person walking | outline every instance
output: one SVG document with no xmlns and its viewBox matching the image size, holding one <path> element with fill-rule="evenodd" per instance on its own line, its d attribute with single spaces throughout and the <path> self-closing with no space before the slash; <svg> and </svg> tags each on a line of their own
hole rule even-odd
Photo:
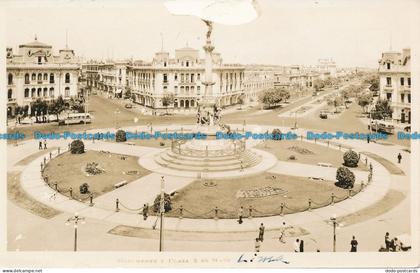
<svg viewBox="0 0 420 273">
<path fill-rule="evenodd" d="M 297 238 L 294 244 L 294 252 L 300 252 L 300 240 L 298 239 Z"/>
<path fill-rule="evenodd" d="M 389 234 L 389 232 L 386 232 L 385 237 L 385 247 L 386 251 L 390 251 L 391 246 L 391 242 Z"/>
<path fill-rule="evenodd" d="M 299 251 L 300 252 L 304 252 L 304 241 L 302 240 L 300 240 Z"/>
<path fill-rule="evenodd" d="M 397 157 L 399 165 L 401 162 L 402 156 L 400 152 Z"/>
<path fill-rule="evenodd" d="M 42 144 L 42 140 L 40 140 L 39 143 L 39 150 L 42 150 L 43 149 L 42 146 L 43 148 Z"/>
<path fill-rule="evenodd" d="M 265 232 L 265 228 L 262 222 L 259 228 L 259 241 L 263 242 L 264 232 Z"/>
<path fill-rule="evenodd" d="M 258 237 L 257 239 L 256 237 L 255 242 L 255 252 L 260 252 L 261 243 Z"/>
<path fill-rule="evenodd" d="M 44 141 L 44 149 L 47 149 L 47 142 L 45 138 Z"/>
<path fill-rule="evenodd" d="M 243 212 L 244 214 L 243 206 L 241 206 L 239 210 L 238 216 L 239 220 L 238 218 L 238 223 L 241 224 L 243 223 Z"/>
<path fill-rule="evenodd" d="M 148 206 L 147 204 L 144 204 L 142 212 L 143 218 L 145 220 L 147 220 L 149 207 Z"/>
<path fill-rule="evenodd" d="M 357 239 L 356 241 L 355 236 L 352 236 L 351 244 L 351 248 L 350 252 L 357 252 L 357 248 L 358 244 Z"/>
<path fill-rule="evenodd" d="M 279 237 L 279 241 L 282 243 L 285 243 L 284 235 L 286 230 L 286 224 L 287 223 L 283 222 L 281 232 Z"/>
</svg>

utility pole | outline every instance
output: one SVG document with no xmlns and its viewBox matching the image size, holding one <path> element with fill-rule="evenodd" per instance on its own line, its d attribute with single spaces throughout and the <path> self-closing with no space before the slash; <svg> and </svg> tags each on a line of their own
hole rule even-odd
<svg viewBox="0 0 420 273">
<path fill-rule="evenodd" d="M 85 222 L 85 218 L 83 217 L 79 217 L 77 211 L 74 216 L 68 219 L 67 220 L 65 224 L 69 226 L 72 221 L 74 224 L 74 250 L 76 253 L 77 249 L 78 231 L 78 226 L 79 220 L 83 225 Z"/>
<path fill-rule="evenodd" d="M 165 208 L 164 207 L 164 186 L 165 188 L 164 181 L 164 176 L 162 176 L 161 179 L 161 186 L 160 205 L 160 225 L 159 244 L 159 252 L 162 252 L 163 250 L 163 225 Z"/>
</svg>

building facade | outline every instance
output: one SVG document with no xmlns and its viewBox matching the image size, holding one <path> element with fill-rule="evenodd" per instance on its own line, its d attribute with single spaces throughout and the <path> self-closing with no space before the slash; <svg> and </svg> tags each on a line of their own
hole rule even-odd
<svg viewBox="0 0 420 273">
<path fill-rule="evenodd" d="M 274 76 L 276 69 L 276 67 L 265 66 L 261 65 L 249 65 L 245 67 L 244 76 L 244 82 L 245 102 L 249 103 L 256 102 L 260 93 L 265 90 L 269 89 L 274 88 Z"/>
<path fill-rule="evenodd" d="M 174 59 L 170 57 L 168 52 L 160 52 L 156 53 L 153 61 L 149 63 L 143 62 L 132 63 L 127 66 L 127 83 L 132 95 L 133 100 L 137 103 L 155 109 L 166 109 L 168 105 L 164 105 L 164 97 L 169 96 L 174 96 L 173 105 L 169 105 L 176 111 L 183 111 L 197 108 L 199 102 L 204 93 L 205 88 L 204 82 L 205 64 L 204 59 L 200 58 L 198 50 L 188 47 L 175 50 L 175 54 Z M 213 53 L 212 57 L 213 63 L 213 78 L 214 84 L 212 88 L 213 95 L 216 99 L 219 106 L 224 107 L 238 103 L 244 95 L 244 67 L 236 64 L 223 64 L 221 56 L 217 53 Z"/>
<path fill-rule="evenodd" d="M 274 86 L 280 88 L 284 88 L 290 90 L 301 90 L 307 88 L 312 88 L 314 81 L 320 77 L 319 74 L 309 67 L 305 67 L 297 65 L 293 65 L 291 66 L 283 67 L 275 72 L 274 77 Z"/>
<path fill-rule="evenodd" d="M 392 119 L 402 123 L 411 123 L 411 70 L 410 66 L 411 60 L 411 54 L 410 49 L 403 49 L 403 52 L 386 52 L 382 53 L 382 57 L 379 61 L 380 92 L 379 94 L 380 98 L 390 101 L 393 112 L 392 115 Z"/>
<path fill-rule="evenodd" d="M 6 63 L 8 102 L 7 104 L 8 116 L 16 116 L 18 107 L 26 108 L 29 115 L 32 102 L 39 98 L 43 100 L 50 101 L 60 96 L 67 100 L 78 95 L 78 79 L 80 68 L 77 57 L 72 49 L 67 48 L 59 50 L 58 55 L 54 55 L 52 46 L 39 42 L 36 37 L 34 41 L 26 44 L 20 45 L 17 54 L 14 54 L 12 48 L 7 48 Z"/>
</svg>

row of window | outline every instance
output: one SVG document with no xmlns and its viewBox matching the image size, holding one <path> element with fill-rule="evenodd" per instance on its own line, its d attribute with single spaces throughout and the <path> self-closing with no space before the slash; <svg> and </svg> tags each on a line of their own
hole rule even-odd
<svg viewBox="0 0 420 273">
<path fill-rule="evenodd" d="M 48 88 L 31 88 L 33 89 L 26 88 L 24 91 L 24 97 L 27 98 L 32 97 L 30 98 L 41 97 L 49 97 L 54 98 L 54 88 L 53 87 L 49 88 L 49 91 Z M 65 87 L 64 91 L 64 95 L 65 97 L 69 97 L 70 95 L 70 89 L 69 87 Z"/>
<path fill-rule="evenodd" d="M 194 83 L 195 81 L 195 75 L 194 73 L 188 74 L 190 73 L 183 74 L 185 73 L 181 73 L 180 76 L 180 82 L 183 83 Z M 168 74 L 163 74 L 163 83 L 167 83 L 168 81 Z M 174 81 L 178 81 L 178 73 L 175 73 L 174 76 Z M 197 80 L 199 81 L 201 80 L 201 76 L 200 73 L 197 73 Z"/>
<path fill-rule="evenodd" d="M 400 93 L 401 103 L 405 103 L 406 102 L 405 100 L 406 94 L 401 94 Z M 392 99 L 392 93 L 388 93 L 386 94 L 387 100 L 391 101 Z M 407 103 L 411 103 L 411 94 L 407 94 Z"/>
<path fill-rule="evenodd" d="M 36 74 L 37 73 L 32 73 L 31 77 L 29 73 L 26 73 L 24 78 L 25 82 L 25 84 L 30 84 L 32 80 L 32 82 L 36 81 L 39 83 L 44 82 L 49 80 L 49 83 L 54 83 L 55 81 L 54 77 L 54 73 L 50 73 L 48 76 L 48 73 L 43 73 L 45 74 L 40 73 Z M 12 85 L 14 80 L 13 79 L 13 75 L 14 74 L 10 73 L 8 75 L 8 85 Z M 70 73 L 66 73 L 65 76 L 65 83 L 70 83 L 70 79 L 71 77 Z"/>
<path fill-rule="evenodd" d="M 386 84 L 388 87 L 392 86 L 392 79 L 391 77 L 387 77 L 386 80 Z M 402 77 L 400 79 L 400 85 L 403 86 L 405 85 L 405 79 L 406 78 Z M 411 77 L 408 77 L 407 80 L 407 86 L 411 87 Z"/>
</svg>

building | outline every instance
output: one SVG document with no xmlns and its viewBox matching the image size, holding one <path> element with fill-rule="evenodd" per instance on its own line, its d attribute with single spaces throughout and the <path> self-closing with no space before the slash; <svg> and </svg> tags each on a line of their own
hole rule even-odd
<svg viewBox="0 0 420 273">
<path fill-rule="evenodd" d="M 319 73 L 315 72 L 313 68 L 309 67 L 305 67 L 298 65 L 290 65 L 292 66 L 287 66 L 280 69 L 275 72 L 274 77 L 274 86 L 280 88 L 284 88 L 288 90 L 301 90 L 313 87 L 313 84 L 316 79 L 319 78 Z"/>
<path fill-rule="evenodd" d="M 318 59 L 317 70 L 318 74 L 319 73 L 321 80 L 323 80 L 328 77 L 332 77 L 335 78 L 337 73 L 337 67 L 335 61 L 332 59 Z"/>
<path fill-rule="evenodd" d="M 114 97 L 121 98 L 127 90 L 127 68 L 129 64 L 129 61 L 113 61 L 109 60 L 105 62 L 96 62 L 92 61 L 88 63 L 83 64 L 82 67 L 83 74 L 85 74 L 86 81 L 86 85 L 88 90 L 98 90 L 103 93 L 110 97 Z"/>
<path fill-rule="evenodd" d="M 175 50 L 175 55 L 172 59 L 168 52 L 157 52 L 152 62 L 133 62 L 127 66 L 127 83 L 135 102 L 150 108 L 157 109 L 165 109 L 173 106 L 171 105 L 165 105 L 163 98 L 167 96 L 174 96 L 173 109 L 176 112 L 196 109 L 201 98 L 204 94 L 205 87 L 204 83 L 205 61 L 199 55 L 199 51 L 192 48 L 187 47 Z M 244 94 L 244 67 L 236 64 L 223 64 L 222 59 L 219 53 L 212 53 L 213 67 L 213 78 L 214 84 L 212 88 L 213 96 L 216 97 L 218 104 L 223 107 L 239 103 Z"/>
<path fill-rule="evenodd" d="M 379 61 L 380 93 L 379 95 L 381 99 L 385 99 L 391 102 L 391 107 L 393 111 L 392 115 L 392 119 L 403 123 L 411 123 L 411 73 L 410 62 L 411 56 L 410 49 L 403 49 L 403 52 L 397 52 L 391 51 L 382 53 L 382 57 Z"/>
<path fill-rule="evenodd" d="M 244 84 L 245 102 L 247 103 L 251 102 L 256 102 L 258 99 L 258 95 L 263 91 L 274 87 L 274 75 L 277 68 L 272 66 L 258 65 L 246 65 L 244 73 Z"/>
<path fill-rule="evenodd" d="M 23 45 L 19 45 L 17 54 L 14 54 L 12 48 L 7 48 L 6 63 L 8 102 L 7 104 L 8 108 L 8 116 L 15 116 L 18 112 L 25 112 L 31 115 L 31 104 L 38 98 L 49 101 L 60 96 L 67 100 L 78 95 L 78 79 L 80 67 L 78 63 L 78 59 L 73 50 L 68 48 L 62 49 L 55 56 L 51 45 L 39 42 L 35 36 L 34 41 Z"/>
</svg>

